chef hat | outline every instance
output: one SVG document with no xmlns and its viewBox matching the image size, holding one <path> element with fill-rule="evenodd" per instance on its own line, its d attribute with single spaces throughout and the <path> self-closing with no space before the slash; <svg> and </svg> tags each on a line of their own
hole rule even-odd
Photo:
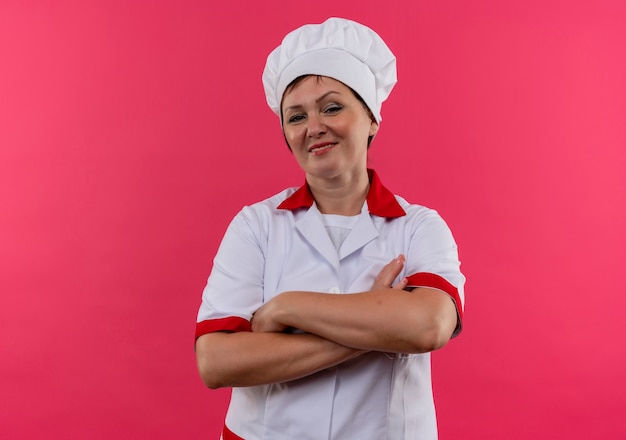
<svg viewBox="0 0 626 440">
<path fill-rule="evenodd" d="M 323 23 L 305 25 L 287 34 L 280 45 L 268 56 L 262 78 L 268 105 L 280 117 L 280 107 L 284 91 L 293 80 L 303 75 L 319 75 L 331 77 L 343 83 L 358 93 L 367 105 L 378 123 L 382 120 L 380 112 L 382 103 L 389 95 L 397 80 L 395 57 L 380 36 L 368 27 L 350 20 L 339 18 L 329 18 Z"/>
</svg>

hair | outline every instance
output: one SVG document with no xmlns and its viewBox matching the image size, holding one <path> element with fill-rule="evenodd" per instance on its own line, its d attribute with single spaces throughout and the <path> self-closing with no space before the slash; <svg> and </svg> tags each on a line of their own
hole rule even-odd
<svg viewBox="0 0 626 440">
<path fill-rule="evenodd" d="M 287 85 L 283 94 L 283 100 L 285 95 L 289 92 L 297 85 L 305 79 L 311 76 L 315 76 L 318 82 L 320 82 L 324 76 L 322 75 L 305 74 L 297 77 Z M 362 104 L 368 115 L 373 122 L 377 122 L 372 112 L 363 99 L 356 91 L 344 83 L 341 83 L 347 86 L 356 98 Z M 280 115 L 281 127 L 283 122 L 282 99 L 281 102 L 280 111 Z M 367 147 L 369 148 L 372 141 L 373 141 L 374 135 L 368 137 Z M 287 142 L 288 147 L 291 152 L 291 148 Z M 287 141 L 285 136 L 286 143 Z M 284 129 L 283 132 L 284 135 Z"/>
</svg>

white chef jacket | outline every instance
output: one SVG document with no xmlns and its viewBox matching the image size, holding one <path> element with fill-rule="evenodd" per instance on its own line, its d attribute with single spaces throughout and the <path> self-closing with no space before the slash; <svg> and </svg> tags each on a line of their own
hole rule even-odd
<svg viewBox="0 0 626 440">
<path fill-rule="evenodd" d="M 463 288 L 465 279 L 460 270 L 457 247 L 448 226 L 434 210 L 411 204 L 387 190 L 373 170 L 369 170 L 370 189 L 358 220 L 337 251 L 325 229 L 322 217 L 306 184 L 298 189 L 290 188 L 261 202 L 245 207 L 231 222 L 220 246 L 202 298 L 197 320 L 196 337 L 213 331 L 249 331 L 252 314 L 263 304 L 282 292 L 295 290 L 347 294 L 369 290 L 382 267 L 400 254 L 406 255 L 406 264 L 396 282 L 406 276 L 410 286 L 436 288 L 450 295 L 457 307 L 458 321 L 454 336 L 460 332 L 464 300 Z M 223 440 L 319 440 L 323 439 L 396 440 L 407 439 L 433 440 L 437 438 L 435 410 L 433 404 L 429 353 L 400 355 L 372 352 L 304 378 L 284 383 L 233 388 L 223 434 Z"/>
</svg>

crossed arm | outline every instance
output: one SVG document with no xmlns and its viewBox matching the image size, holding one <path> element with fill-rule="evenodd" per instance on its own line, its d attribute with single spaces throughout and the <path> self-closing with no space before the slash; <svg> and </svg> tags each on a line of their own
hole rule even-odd
<svg viewBox="0 0 626 440">
<path fill-rule="evenodd" d="M 280 294 L 256 311 L 251 322 L 252 332 L 225 333 L 217 332 L 203 335 L 196 341 L 196 352 L 199 372 L 206 385 L 211 388 L 257 385 L 282 382 L 297 379 L 336 365 L 369 351 L 408 353 L 427 352 L 444 347 L 456 327 L 457 315 L 453 301 L 444 292 L 428 288 L 417 288 L 410 292 L 404 290 L 407 280 L 391 285 L 404 266 L 404 257 L 400 256 L 385 266 L 378 275 L 370 291 L 352 294 L 334 295 L 313 292 L 293 291 Z M 294 334 L 282 333 L 289 326 L 306 332 Z"/>
</svg>

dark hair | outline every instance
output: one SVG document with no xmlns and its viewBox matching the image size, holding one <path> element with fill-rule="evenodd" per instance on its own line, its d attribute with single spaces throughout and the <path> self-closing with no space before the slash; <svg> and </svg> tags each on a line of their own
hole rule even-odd
<svg viewBox="0 0 626 440">
<path fill-rule="evenodd" d="M 305 79 L 311 76 L 316 76 L 318 83 L 324 76 L 320 75 L 305 74 L 297 77 L 292 81 L 288 84 L 283 93 L 283 99 L 285 94 L 290 91 L 297 85 Z M 363 99 L 355 90 L 350 87 L 346 85 L 351 91 L 360 103 L 362 104 L 369 116 L 372 121 L 376 121 L 371 110 L 369 108 Z M 283 122 L 282 101 L 281 97 L 280 113 L 280 117 L 281 125 L 282 127 Z M 372 135 L 368 137 L 367 147 L 369 147 L 375 135 Z M 291 148 L 287 142 L 288 147 L 291 152 Z M 284 129 L 283 132 L 284 135 Z M 286 142 L 286 136 L 285 139 Z"/>
</svg>

